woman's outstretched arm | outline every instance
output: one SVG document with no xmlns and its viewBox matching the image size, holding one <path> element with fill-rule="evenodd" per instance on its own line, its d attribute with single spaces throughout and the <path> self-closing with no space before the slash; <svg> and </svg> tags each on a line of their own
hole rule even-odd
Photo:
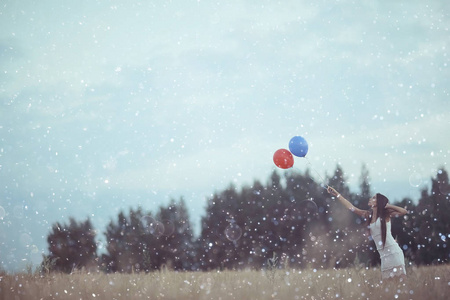
<svg viewBox="0 0 450 300">
<path fill-rule="evenodd" d="M 334 196 L 348 209 L 352 212 L 362 217 L 367 217 L 367 211 L 359 209 L 352 204 L 339 193 L 333 188 L 332 187 L 328 187 L 327 189 L 328 193 L 329 193 Z"/>
</svg>

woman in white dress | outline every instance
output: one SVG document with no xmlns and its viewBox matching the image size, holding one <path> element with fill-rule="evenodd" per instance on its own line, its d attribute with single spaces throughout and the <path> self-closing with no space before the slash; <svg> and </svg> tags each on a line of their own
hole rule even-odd
<svg viewBox="0 0 450 300">
<path fill-rule="evenodd" d="M 327 191 L 338 199 L 347 209 L 368 220 L 370 233 L 375 243 L 381 259 L 382 280 L 399 276 L 402 278 L 406 276 L 404 257 L 403 252 L 393 237 L 391 231 L 391 217 L 407 215 L 407 210 L 403 208 L 389 204 L 387 198 L 383 195 L 378 193 L 369 200 L 368 204 L 373 209 L 369 210 L 361 210 L 353 205 L 333 188 L 332 187 L 328 187 Z"/>
</svg>

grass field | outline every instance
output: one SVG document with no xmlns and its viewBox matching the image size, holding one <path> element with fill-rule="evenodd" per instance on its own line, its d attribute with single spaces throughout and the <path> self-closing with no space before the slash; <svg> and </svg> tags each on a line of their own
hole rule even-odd
<svg viewBox="0 0 450 300">
<path fill-rule="evenodd" d="M 0 274 L 0 299 L 128 299 L 213 299 L 217 300 L 234 299 L 338 299 L 449 299 L 450 291 L 450 265 L 423 267 L 409 267 L 407 280 L 403 283 L 391 282 L 380 284 L 380 269 L 372 269 L 286 270 L 250 271 L 196 272 L 184 272 L 164 271 L 145 274 L 111 274 L 78 272 L 71 274 L 50 274 L 43 276 L 24 273 L 16 274 Z"/>
</svg>

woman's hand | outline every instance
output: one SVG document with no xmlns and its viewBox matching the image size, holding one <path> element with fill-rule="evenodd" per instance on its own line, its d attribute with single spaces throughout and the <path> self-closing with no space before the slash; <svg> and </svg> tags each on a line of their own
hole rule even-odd
<svg viewBox="0 0 450 300">
<path fill-rule="evenodd" d="M 362 210 L 354 206 L 348 200 L 343 197 L 333 188 L 329 186 L 327 188 L 327 192 L 333 196 L 335 196 L 338 200 L 341 203 L 349 210 L 354 213 L 362 217 L 367 217 L 368 215 L 368 211 Z"/>
<path fill-rule="evenodd" d="M 339 194 L 335 189 L 329 186 L 328 185 L 327 192 L 333 196 L 337 197 Z"/>
</svg>

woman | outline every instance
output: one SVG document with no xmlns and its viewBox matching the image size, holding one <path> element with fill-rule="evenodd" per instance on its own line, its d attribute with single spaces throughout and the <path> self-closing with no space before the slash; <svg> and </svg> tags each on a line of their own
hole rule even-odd
<svg viewBox="0 0 450 300">
<path fill-rule="evenodd" d="M 369 200 L 368 204 L 373 209 L 366 211 L 367 210 L 362 210 L 354 206 L 346 199 L 341 195 L 332 187 L 328 187 L 327 192 L 336 197 L 346 208 L 360 216 L 368 220 L 368 226 L 371 235 L 375 243 L 381 259 L 382 280 L 394 277 L 399 276 L 402 278 L 406 276 L 404 257 L 403 252 L 393 237 L 391 231 L 391 225 L 390 218 L 396 216 L 402 216 L 407 214 L 407 210 L 403 208 L 389 204 L 387 198 L 383 195 L 378 193 Z"/>
</svg>

